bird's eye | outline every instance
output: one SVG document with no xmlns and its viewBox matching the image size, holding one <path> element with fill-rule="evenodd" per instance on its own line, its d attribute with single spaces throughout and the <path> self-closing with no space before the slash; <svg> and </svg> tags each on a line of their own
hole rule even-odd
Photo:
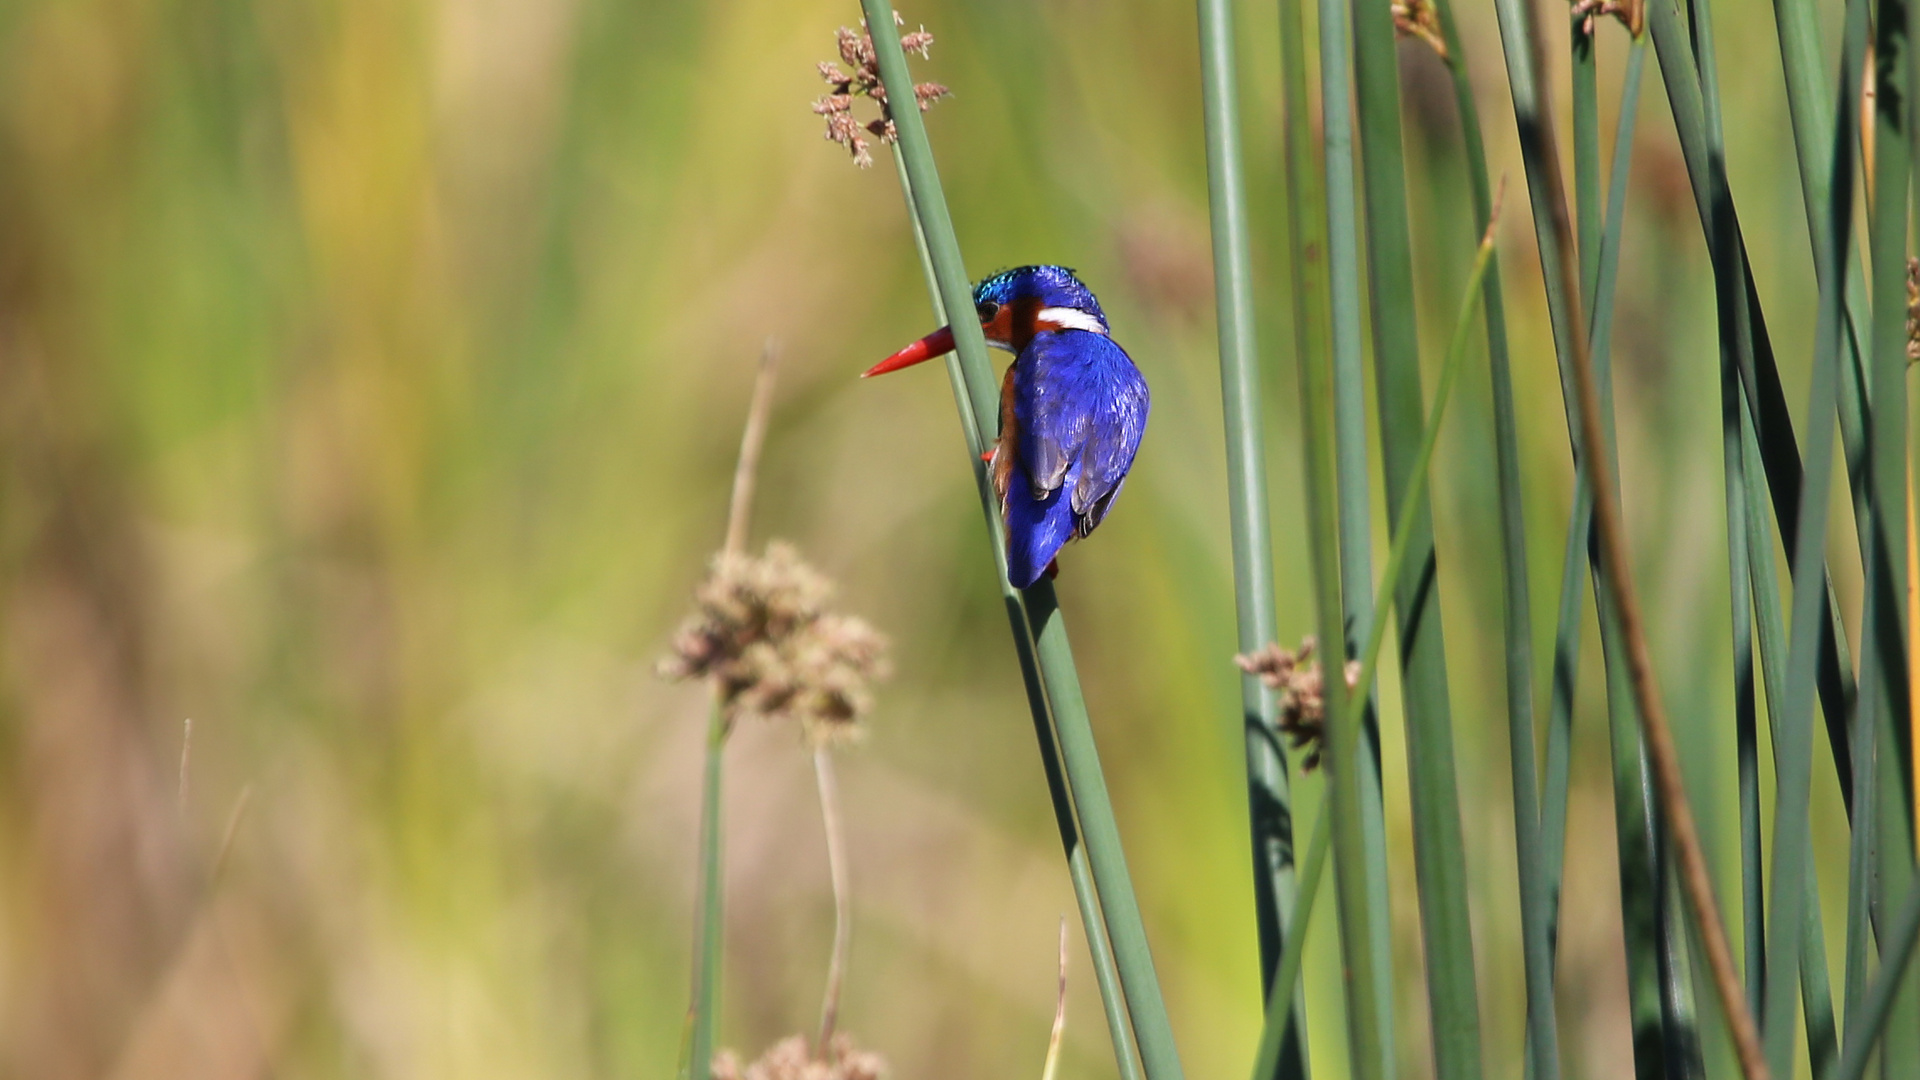
<svg viewBox="0 0 1920 1080">
<path fill-rule="evenodd" d="M 982 301 L 976 304 L 977 315 L 982 323 L 991 322 L 996 316 L 1000 308 L 998 303 L 991 301 Z"/>
</svg>

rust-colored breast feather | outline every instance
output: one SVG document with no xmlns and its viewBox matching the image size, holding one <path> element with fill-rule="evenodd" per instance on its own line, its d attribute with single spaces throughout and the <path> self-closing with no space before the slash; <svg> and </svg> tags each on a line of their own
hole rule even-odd
<svg viewBox="0 0 1920 1080">
<path fill-rule="evenodd" d="M 1015 365 L 1009 365 L 1004 377 L 1001 396 L 999 436 L 995 444 L 991 465 L 994 488 L 1001 501 L 1004 515 L 1006 498 L 1019 442 L 1019 426 L 1015 406 Z"/>
</svg>

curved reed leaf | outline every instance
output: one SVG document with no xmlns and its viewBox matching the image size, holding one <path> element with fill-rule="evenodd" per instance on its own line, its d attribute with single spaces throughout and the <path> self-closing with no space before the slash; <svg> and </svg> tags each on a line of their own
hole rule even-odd
<svg viewBox="0 0 1920 1080">
<path fill-rule="evenodd" d="M 1791 654 L 1782 617 L 1777 576 L 1774 572 L 1766 503 L 1760 485 L 1757 441 L 1750 424 L 1742 424 L 1747 490 L 1745 526 L 1751 550 L 1762 553 L 1750 561 L 1761 662 L 1776 770 L 1776 850 L 1774 867 L 1781 866 L 1777 830 L 1789 826 L 1783 815 L 1794 784 L 1811 785 L 1811 714 L 1819 632 L 1811 620 L 1803 628 L 1805 656 Z M 1797 944 L 1797 972 L 1813 1077 L 1822 1078 L 1831 1070 L 1838 1047 L 1818 888 L 1811 872 L 1782 875 L 1775 870 L 1774 889 L 1798 881 L 1799 903 L 1787 904 L 1776 898 L 1771 905 L 1777 931 L 1780 920 L 1795 917 L 1802 927 Z M 1821 510 L 1815 536 L 1824 537 L 1826 500 L 1831 478 L 1835 387 L 1818 383 L 1832 374 L 1815 367 L 1815 392 L 1826 396 L 1810 405 L 1809 437 L 1825 436 L 1825 473 L 1813 471 L 1804 498 L 1819 498 Z M 1792 992 L 1776 995 L 1786 1000 L 1785 1039 L 1792 1041 Z M 1791 987 L 1785 968 L 1775 961 L 1766 965 L 1778 983 Z M 1774 1039 L 1778 1018 L 1763 1016 L 1763 1034 Z M 1813 603 L 1811 619 L 1818 616 L 1818 594 L 1803 602 L 1796 587 L 1795 604 Z M 1803 800 L 1798 811 L 1802 831 L 1806 832 L 1806 807 Z M 1761 995 L 1767 1010 L 1779 1007 L 1773 995 Z M 1822 403 L 1825 407 L 1825 423 L 1817 419 Z M 1810 470 L 1817 470 L 1823 462 L 1809 461 Z M 1798 779 L 1788 774 L 1788 769 L 1802 772 Z M 1776 1072 L 1782 1071 L 1779 1062 L 1769 1063 Z M 1754 876 L 1759 879 L 1759 865 L 1756 857 Z M 1803 677 L 1804 687 L 1792 682 Z"/>
<path fill-rule="evenodd" d="M 1750 545 L 1749 515 L 1764 512 L 1748 505 L 1750 489 L 1744 443 L 1754 422 L 1743 401 L 1741 370 L 1752 367 L 1751 319 L 1746 307 L 1749 298 L 1746 263 L 1730 230 L 1732 203 L 1724 172 L 1724 145 L 1710 8 L 1701 0 L 1690 0 L 1690 39 L 1699 85 L 1699 108 L 1711 167 L 1709 185 L 1711 221 L 1708 227 L 1708 251 L 1714 274 L 1720 365 L 1721 430 L 1734 682 L 1733 699 L 1740 779 L 1741 879 L 1747 958 L 1746 986 L 1748 999 L 1757 1004 L 1764 1000 L 1771 970 L 1792 1000 L 1795 976 L 1766 962 L 1760 848 L 1758 772 L 1757 703 L 1754 680 L 1754 587 L 1757 578 L 1764 585 L 1771 583 L 1771 544 Z M 1663 75 L 1678 69 L 1668 49 L 1661 49 Z"/>
<path fill-rule="evenodd" d="M 1840 431 L 1847 464 L 1861 557 L 1869 554 L 1870 502 L 1866 487 L 1866 386 L 1862 359 L 1869 333 L 1865 283 L 1851 250 L 1841 252 L 1837 266 L 1827 267 L 1826 246 L 1835 232 L 1848 237 L 1852 232 L 1852 218 L 1836 221 L 1829 212 L 1836 149 L 1850 156 L 1858 123 L 1858 98 L 1867 32 L 1865 0 L 1848 0 L 1839 79 L 1831 98 L 1821 85 L 1827 77 L 1812 0 L 1773 0 L 1805 214 L 1818 277 L 1833 273 L 1843 279 L 1845 304 L 1839 386 Z M 1844 144 L 1836 143 L 1836 132 L 1844 134 Z"/>
<path fill-rule="evenodd" d="M 1722 336 L 1732 335 L 1746 405 L 1756 429 L 1776 522 L 1790 563 L 1796 548 L 1798 511 L 1803 475 L 1797 440 L 1754 284 L 1737 214 L 1727 186 L 1723 160 L 1711 147 L 1700 78 L 1689 50 L 1692 37 L 1671 0 L 1650 0 L 1648 18 L 1696 206 L 1711 253 L 1716 252 L 1716 305 L 1734 315 Z M 1821 645 L 1818 688 L 1843 798 L 1850 804 L 1855 795 L 1850 763 L 1844 717 L 1850 712 L 1855 691 L 1851 665 L 1830 578 L 1827 574 L 1822 621 L 1828 626 Z"/>
<path fill-rule="evenodd" d="M 1816 239 L 1816 270 L 1824 313 L 1838 282 L 1844 280 L 1848 306 L 1844 351 L 1831 321 L 1817 321 L 1815 364 L 1822 363 L 1821 350 L 1833 351 L 1841 387 L 1839 411 L 1863 563 L 1871 562 L 1870 509 L 1864 434 L 1848 433 L 1850 411 L 1856 431 L 1864 426 L 1865 400 L 1861 322 L 1856 297 L 1862 288 L 1852 251 L 1854 155 L 1860 100 L 1854 89 L 1860 86 L 1868 39 L 1868 0 L 1849 0 L 1834 102 L 1835 120 L 1828 129 L 1811 128 L 1804 150 L 1796 119 L 1796 148 L 1802 160 L 1803 194 L 1808 205 L 1810 232 Z M 1843 1004 L 1847 1017 L 1853 1017 L 1865 990 L 1871 932 L 1870 895 L 1877 779 L 1876 748 L 1864 710 L 1856 708 L 1850 719 L 1851 770 L 1857 794 L 1849 810 L 1853 824 L 1849 853 Z M 1803 84 L 1804 48 L 1788 48 L 1788 39 L 1811 35 L 1803 3 L 1791 9 L 1797 16 L 1778 18 L 1788 73 L 1790 107 L 1811 108 Z"/>
<path fill-rule="evenodd" d="M 1845 1048 L 1834 1080 L 1861 1080 L 1882 1033 L 1890 1033 L 1887 1026 L 1895 1011 L 1898 999 L 1906 994 L 1902 985 L 1912 981 L 1911 961 L 1920 938 L 1920 888 L 1912 888 L 1897 915 L 1893 915 L 1882 950 L 1882 967 L 1864 997 L 1860 1010 L 1848 1013 Z"/>
</svg>

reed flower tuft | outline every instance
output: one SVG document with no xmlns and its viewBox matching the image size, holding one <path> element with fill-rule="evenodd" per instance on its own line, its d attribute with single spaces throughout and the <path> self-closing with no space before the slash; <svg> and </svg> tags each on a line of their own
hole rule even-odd
<svg viewBox="0 0 1920 1080">
<path fill-rule="evenodd" d="M 1243 671 L 1256 676 L 1267 686 L 1280 692 L 1278 727 L 1289 739 L 1292 750 L 1307 750 L 1301 766 L 1305 772 L 1318 767 L 1324 751 L 1325 703 L 1322 668 L 1318 661 L 1311 659 L 1318 643 L 1313 635 L 1303 639 L 1298 649 L 1289 651 L 1272 642 L 1256 652 L 1236 656 L 1235 661 Z M 1361 665 L 1356 661 L 1348 661 L 1345 674 L 1349 689 L 1356 687 Z"/>
<path fill-rule="evenodd" d="M 804 1036 L 793 1035 L 776 1042 L 758 1060 L 743 1066 L 734 1051 L 724 1049 L 716 1055 L 713 1064 L 713 1080 L 879 1080 L 888 1072 L 884 1059 L 875 1053 L 858 1049 L 847 1034 L 834 1035 L 821 1059 L 813 1059 Z"/>
<path fill-rule="evenodd" d="M 729 723 L 745 716 L 798 723 L 814 745 L 857 734 L 857 720 L 871 708 L 868 684 L 886 674 L 886 639 L 858 617 L 826 610 L 833 588 L 829 580 L 806 563 L 791 545 L 775 541 L 762 556 L 723 553 L 715 557 L 709 577 L 697 588 L 695 610 L 676 636 L 670 653 L 658 665 L 662 675 L 676 679 L 712 678 Z"/>
<path fill-rule="evenodd" d="M 1909 257 L 1907 264 L 1906 285 L 1906 302 L 1907 306 L 1906 325 L 1907 333 L 1906 358 L 1909 365 L 1920 360 L 1920 258 Z"/>
<path fill-rule="evenodd" d="M 1449 53 L 1440 30 L 1437 9 L 1433 0 L 1392 0 L 1391 7 L 1394 25 L 1399 35 L 1417 38 L 1427 44 L 1443 60 L 1449 59 Z"/>
<path fill-rule="evenodd" d="M 826 61 L 816 65 L 821 78 L 832 88 L 832 92 L 812 102 L 812 111 L 826 118 L 826 139 L 847 147 L 857 167 L 870 168 L 873 162 L 865 132 L 890 145 L 898 139 L 871 38 L 863 19 L 860 32 L 841 26 L 836 38 L 839 55 L 850 71 Z M 935 102 L 952 94 L 949 88 L 939 83 L 927 82 L 914 85 L 914 94 L 918 108 L 924 112 Z M 923 29 L 901 35 L 902 49 L 927 59 L 934 35 Z M 881 116 L 863 124 L 852 115 L 853 99 L 864 96 L 879 104 Z M 903 21 L 896 12 L 895 23 Z"/>
<path fill-rule="evenodd" d="M 1637 38 L 1644 27 L 1645 0 L 1577 0 L 1571 8 L 1571 18 L 1578 27 L 1580 33 L 1588 37 L 1593 36 L 1596 17 L 1613 16 Z"/>
</svg>

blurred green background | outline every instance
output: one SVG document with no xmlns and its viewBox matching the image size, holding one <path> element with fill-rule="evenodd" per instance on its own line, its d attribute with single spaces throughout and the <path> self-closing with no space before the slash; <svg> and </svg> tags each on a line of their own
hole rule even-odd
<svg viewBox="0 0 1920 1080">
<path fill-rule="evenodd" d="M 9 0 L 0 12 L 0 1074 L 23 1077 L 652 1077 L 671 1073 L 686 1005 L 703 692 L 651 672 L 720 538 L 737 437 L 761 343 L 777 338 L 783 363 L 752 544 L 785 537 L 841 583 L 840 602 L 892 635 L 896 665 L 863 743 L 841 755 L 857 908 L 844 1025 L 906 1078 L 1037 1075 L 1053 1007 L 1056 919 L 1074 909 L 946 381 L 930 367 L 866 385 L 853 375 L 932 326 L 891 164 L 858 172 L 807 108 L 853 4 L 585 0 Z M 1070 551 L 1059 581 L 1147 923 L 1190 1076 L 1244 1071 L 1259 1025 L 1193 10 L 1185 3 L 946 1 L 903 10 L 937 37 L 918 73 L 954 89 L 929 119 L 970 272 L 1053 261 L 1079 268 L 1154 388 L 1153 423 L 1127 496 L 1095 539 Z M 1655 652 L 1730 899 L 1732 746 L 1714 322 L 1707 262 L 1656 72 L 1649 64 L 1625 243 L 1616 349 L 1625 488 Z M 1523 1010 L 1503 706 L 1491 440 L 1484 359 L 1472 359 L 1442 442 L 1433 484 L 1490 1075 L 1518 1076 Z M 814 1024 L 832 920 L 811 772 L 794 732 L 746 725 L 729 747 L 724 1043 L 748 1054 Z M 1815 293 L 1771 24 L 1717 4 L 1732 179 L 1796 418 L 1802 413 Z M 1502 243 L 1527 460 L 1537 652 L 1544 675 L 1572 473 L 1491 6 L 1460 7 L 1496 170 L 1513 174 Z M 1598 660 L 1589 613 L 1559 972 L 1565 1050 L 1573 1076 L 1622 1076 L 1630 1064 Z M 1240 4 L 1240 65 L 1259 263 L 1282 632 L 1290 643 L 1310 626 L 1280 198 L 1276 16 L 1269 4 Z M 1458 303 L 1473 240 L 1450 94 L 1425 45 L 1401 46 L 1428 372 Z M 1424 1075 L 1427 1042 L 1394 676 L 1384 680 L 1402 1075 Z M 1337 1077 L 1344 1057 L 1336 942 L 1318 926 L 1306 970 L 1316 1068 Z M 1108 1040 L 1075 926 L 1065 1076 L 1112 1076 Z M 1816 768 L 1816 841 L 1838 942 L 1843 823 L 1828 768 Z M 1837 504 L 1831 551 L 1851 627 L 1859 580 L 1848 508 Z M 1601 29 L 1605 129 L 1610 140 L 1625 37 Z M 1298 782 L 1302 824 L 1317 814 L 1318 777 Z"/>
</svg>

